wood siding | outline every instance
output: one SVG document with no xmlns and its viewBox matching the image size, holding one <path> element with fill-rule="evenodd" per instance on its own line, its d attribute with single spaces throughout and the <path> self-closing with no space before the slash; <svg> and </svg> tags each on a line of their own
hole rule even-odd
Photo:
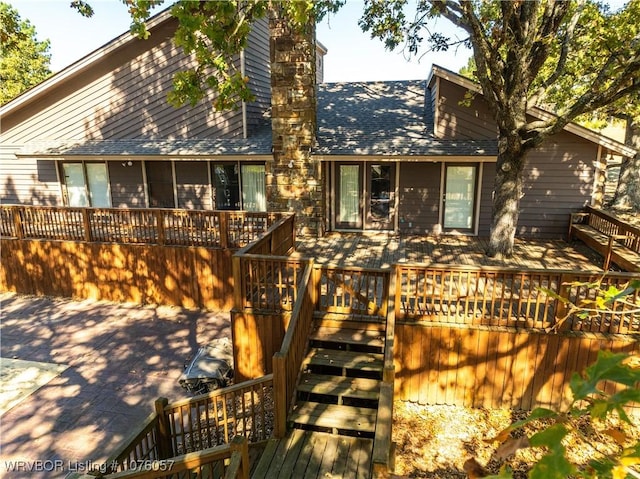
<svg viewBox="0 0 640 479">
<path fill-rule="evenodd" d="M 59 206 L 63 203 L 56 170 L 56 165 L 54 161 L 25 158 L 17 159 L 11 150 L 7 151 L 4 147 L 0 152 L 0 203 L 7 204 L 15 204 L 44 205 Z"/>
<path fill-rule="evenodd" d="M 530 409 L 536 407 L 556 407 L 566 403 L 569 398 L 569 380 L 573 372 L 581 371 L 594 362 L 598 351 L 605 350 L 639 354 L 640 343 L 632 337 L 591 333 L 549 334 L 542 331 L 516 331 L 505 328 L 480 328 L 427 324 L 397 323 L 395 332 L 396 398 L 427 404 L 443 404 L 473 407 Z"/>
<path fill-rule="evenodd" d="M 53 88 L 29 105 L 3 118 L 3 143 L 20 145 L 35 140 L 79 140 L 157 138 L 200 138 L 242 135 L 242 120 L 240 111 L 224 113 L 215 112 L 210 101 L 204 101 L 192 108 L 188 106 L 176 109 L 167 103 L 166 96 L 170 90 L 173 75 L 176 71 L 193 66 L 194 61 L 184 56 L 181 50 L 174 46 L 169 37 L 174 29 L 165 23 L 146 41 L 137 40 L 125 46 L 115 54 L 93 65 L 84 72 Z"/>
<path fill-rule="evenodd" d="M 435 133 L 437 137 L 449 139 L 491 139 L 496 138 L 497 134 L 496 124 L 482 96 L 476 95 L 469 106 L 464 106 L 460 104 L 465 98 L 465 94 L 467 90 L 441 78 L 438 84 L 439 95 L 436 105 L 437 110 L 434 116 L 436 120 Z"/>
<path fill-rule="evenodd" d="M 402 163 L 399 167 L 399 183 L 400 187 L 399 206 L 399 228 L 401 233 L 420 234 L 431 234 L 439 221 L 440 182 L 441 172 L 441 163 Z"/>
<path fill-rule="evenodd" d="M 265 19 L 256 23 L 249 37 L 248 47 L 245 51 L 245 72 L 249 79 L 249 86 L 255 97 L 254 101 L 247 104 L 247 126 L 249 135 L 261 126 L 268 122 L 268 118 L 265 118 L 265 112 L 271 107 L 271 90 L 269 40 L 269 32 L 268 21 Z"/>
<path fill-rule="evenodd" d="M 480 206 L 479 211 L 478 234 L 480 236 L 488 236 L 490 231 L 491 224 L 492 198 L 494 186 L 496 163 L 484 163 L 482 173 L 480 189 Z"/>
<path fill-rule="evenodd" d="M 590 203 L 593 186 L 598 147 L 594 143 L 567 132 L 562 132 L 550 138 L 542 145 L 529 153 L 524 174 L 524 195 L 520 202 L 520 216 L 517 235 L 529 237 L 564 238 L 567 233 L 569 214 L 578 210 Z"/>
</svg>

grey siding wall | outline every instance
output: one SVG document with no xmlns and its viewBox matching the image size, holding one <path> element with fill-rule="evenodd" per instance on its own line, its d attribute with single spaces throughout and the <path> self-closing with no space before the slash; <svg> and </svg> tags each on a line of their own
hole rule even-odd
<svg viewBox="0 0 640 479">
<path fill-rule="evenodd" d="M 487 139 L 496 138 L 497 133 L 494 119 L 490 113 L 484 100 L 481 95 L 477 95 L 468 107 L 460 104 L 467 90 L 446 80 L 441 79 L 439 83 L 439 99 L 436 105 L 437 109 L 435 130 L 436 136 L 442 138 L 465 139 Z"/>
<path fill-rule="evenodd" d="M 147 207 L 145 200 L 144 184 L 141 161 L 132 161 L 132 166 L 122 166 L 126 159 L 122 161 L 112 161 L 108 162 L 109 179 L 111 190 L 112 207 L 142 208 Z"/>
<path fill-rule="evenodd" d="M 399 166 L 399 228 L 401 233 L 422 234 L 431 234 L 439 219 L 438 208 L 439 210 L 441 163 L 404 163 Z"/>
<path fill-rule="evenodd" d="M 240 111 L 221 113 L 214 111 L 210 101 L 205 100 L 193 108 L 189 106 L 176 109 L 168 104 L 166 100 L 174 72 L 194 65 L 193 61 L 185 56 L 168 38 L 173 30 L 165 24 L 146 41 L 135 41 L 120 50 L 118 54 L 103 60 L 86 71 L 50 90 L 31 104 L 22 108 L 18 112 L 3 117 L 3 143 L 22 144 L 35 140 L 78 140 L 103 139 L 231 137 L 242 135 L 242 120 Z"/>
<path fill-rule="evenodd" d="M 12 152 L 5 149 L 0 149 L 0 204 L 20 204 L 62 206 L 62 198 L 55 167 L 55 160 L 17 159 Z"/>
<path fill-rule="evenodd" d="M 176 184 L 179 208 L 196 209 L 212 209 L 211 192 L 211 187 L 209 183 L 208 162 L 188 161 L 178 161 L 175 163 L 176 179 Z"/>
<path fill-rule="evenodd" d="M 595 164 L 597 157 L 597 145 L 566 132 L 563 132 L 549 139 L 540 147 L 529 154 L 525 177 L 524 195 L 520 204 L 521 209 L 518 230 L 519 235 L 530 237 L 565 238 L 568 226 L 569 214 L 590 203 L 594 180 Z"/>
<path fill-rule="evenodd" d="M 488 236 L 490 231 L 491 221 L 492 199 L 492 195 L 494 184 L 496 163 L 484 163 L 482 172 L 480 190 L 481 188 L 480 207 L 479 213 L 478 236 Z"/>
<path fill-rule="evenodd" d="M 247 104 L 247 122 L 249 135 L 266 122 L 265 113 L 271 106 L 271 90 L 270 67 L 269 44 L 269 30 L 267 18 L 253 25 L 254 27 L 249 37 L 248 47 L 245 51 L 245 72 L 249 79 L 249 86 L 255 97 L 255 101 L 251 102 Z"/>
</svg>

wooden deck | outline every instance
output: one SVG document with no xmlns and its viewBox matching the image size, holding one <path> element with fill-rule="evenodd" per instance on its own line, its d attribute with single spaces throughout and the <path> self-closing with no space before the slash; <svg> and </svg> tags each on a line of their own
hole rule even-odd
<svg viewBox="0 0 640 479">
<path fill-rule="evenodd" d="M 449 264 L 536 269 L 553 269 L 601 271 L 602 257 L 579 241 L 568 243 L 562 240 L 530 240 L 516 239 L 513 258 L 507 259 L 496 259 L 485 256 L 489 238 L 462 236 L 446 236 L 436 237 L 381 234 L 331 233 L 322 238 L 297 238 L 296 254 L 307 257 L 313 257 L 316 263 L 375 268 L 389 268 L 393 263 Z"/>
<path fill-rule="evenodd" d="M 371 463 L 373 440 L 367 439 L 341 436 L 318 432 L 305 431 L 298 429 L 293 429 L 281 440 L 272 439 L 268 443 L 260 462 L 253 471 L 251 479 L 330 479 L 348 478 L 353 479 L 369 479 L 371 472 Z"/>
</svg>

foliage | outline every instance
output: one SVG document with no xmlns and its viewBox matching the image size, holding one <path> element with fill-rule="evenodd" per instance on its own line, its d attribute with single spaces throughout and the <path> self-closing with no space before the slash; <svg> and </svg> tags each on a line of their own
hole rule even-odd
<svg viewBox="0 0 640 479">
<path fill-rule="evenodd" d="M 631 426 L 638 427 L 624 409 L 631 404 L 640 405 L 640 357 L 623 353 L 617 354 L 607 351 L 598 351 L 598 359 L 581 374 L 572 374 L 569 387 L 572 393 L 572 401 L 566 408 L 559 410 L 536 408 L 524 419 L 513 423 L 488 441 L 500 443 L 495 455 L 496 459 L 503 460 L 522 448 L 535 448 L 544 452 L 541 458 L 530 470 L 528 476 L 532 479 L 563 479 L 570 476 L 593 479 L 621 479 L 640 476 L 636 466 L 640 464 L 640 442 L 631 440 L 621 430 L 608 427 L 606 420 L 613 415 Z M 602 287 L 602 282 L 576 284 L 597 291 L 594 297 L 569 306 L 569 312 L 584 317 L 614 310 L 616 303 L 621 302 L 637 306 L 636 313 L 640 312 L 640 304 L 633 302 L 629 303 L 629 296 L 640 289 L 640 280 L 632 280 L 621 289 L 612 286 Z M 586 467 L 572 463 L 568 458 L 564 442 L 569 434 L 578 437 L 582 444 L 597 452 Z M 597 434 L 588 434 L 581 425 L 589 417 L 593 432 L 610 437 L 617 445 L 617 451 L 613 454 L 601 450 L 592 438 Z M 504 465 L 498 475 L 484 475 L 483 477 L 495 479 L 512 478 L 511 471 Z M 532 434 L 526 435 L 531 427 L 536 431 Z"/>
<path fill-rule="evenodd" d="M 22 20 L 18 12 L 7 3 L 0 2 L 0 23 L 1 27 L 0 34 L 1 45 L 0 54 L 0 104 L 4 104 L 43 80 L 50 75 L 49 64 L 50 64 L 49 41 L 37 41 L 35 27 L 27 20 Z"/>
</svg>

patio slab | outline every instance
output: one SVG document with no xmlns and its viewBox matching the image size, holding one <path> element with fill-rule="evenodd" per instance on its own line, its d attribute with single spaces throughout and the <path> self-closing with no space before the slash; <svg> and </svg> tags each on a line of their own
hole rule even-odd
<svg viewBox="0 0 640 479">
<path fill-rule="evenodd" d="M 177 382 L 183 368 L 199 347 L 216 338 L 230 337 L 229 314 L 194 311 L 170 307 L 157 307 L 27 296 L 5 293 L 0 295 L 2 321 L 0 327 L 2 341 L 0 351 L 3 363 L 36 368 L 35 363 L 47 363 L 40 368 L 51 371 L 48 378 L 30 386 L 33 391 L 22 390 L 20 399 L 13 402 L 1 418 L 0 478 L 63 478 L 69 473 L 89 466 L 102 464 L 115 448 L 153 411 L 153 401 L 162 395 L 172 401 L 188 396 Z M 15 368 L 5 373 L 17 372 Z"/>
</svg>

